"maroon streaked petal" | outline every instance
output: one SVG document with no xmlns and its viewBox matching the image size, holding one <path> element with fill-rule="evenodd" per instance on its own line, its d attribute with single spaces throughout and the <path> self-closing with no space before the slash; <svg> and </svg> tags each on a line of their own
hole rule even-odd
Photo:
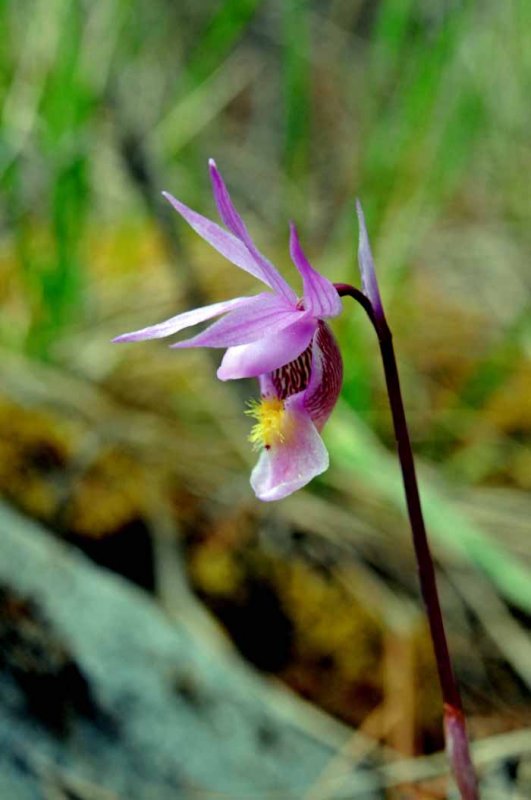
<svg viewBox="0 0 531 800">
<path fill-rule="evenodd" d="M 214 160 L 209 159 L 209 168 L 215 201 L 221 218 L 225 225 L 243 244 L 247 249 L 251 257 L 255 260 L 257 267 L 263 275 L 261 279 L 292 303 L 296 303 L 296 295 L 271 262 L 258 250 L 251 237 L 246 226 L 231 200 L 229 192 L 217 167 Z"/>
<path fill-rule="evenodd" d="M 295 359 L 270 373 L 270 379 L 273 389 L 274 394 L 281 399 L 285 399 L 306 389 L 309 383 L 312 372 L 312 341 L 307 348 Z"/>
<path fill-rule="evenodd" d="M 184 312 L 160 323 L 135 331 L 117 336 L 112 341 L 116 343 L 123 342 L 132 342 L 150 339 L 163 338 L 222 314 L 248 305 L 255 298 L 251 297 L 240 297 Z"/>
<path fill-rule="evenodd" d="M 295 224 L 290 222 L 290 251 L 291 257 L 303 280 L 304 298 L 304 307 L 317 317 L 333 317 L 338 315 L 342 308 L 342 302 L 332 282 L 320 274 L 311 266 L 302 249 Z"/>
<path fill-rule="evenodd" d="M 268 502 L 282 499 L 301 488 L 329 467 L 329 457 L 325 446 L 311 418 L 304 408 L 302 401 L 302 393 L 285 400 L 285 414 L 289 416 L 289 433 L 284 441 L 271 445 L 269 449 L 264 449 L 251 475 L 251 485 L 258 499 Z"/>
<path fill-rule="evenodd" d="M 370 300 L 377 318 L 383 319 L 384 315 L 382 303 L 377 280 L 364 214 L 360 201 L 356 199 L 356 207 L 359 223 L 359 239 L 358 258 L 361 276 L 363 292 Z"/>
<path fill-rule="evenodd" d="M 256 377 L 272 371 L 286 363 L 298 357 L 307 347 L 315 332 L 316 322 L 310 318 L 301 318 L 300 320 L 279 332 L 267 335 L 253 343 L 229 348 L 225 354 L 217 373 L 218 379 L 223 380 Z"/>
<path fill-rule="evenodd" d="M 306 316 L 306 312 L 296 310 L 287 304 L 283 298 L 268 293 L 264 293 L 251 298 L 245 306 L 234 310 L 199 334 L 170 346 L 174 348 L 203 347 L 212 347 L 219 348 L 247 344 L 279 331 L 298 322 Z"/>
<path fill-rule="evenodd" d="M 343 375 L 343 364 L 340 351 L 336 341 L 330 329 L 324 322 L 321 321 L 312 341 L 312 369 L 310 381 L 304 393 L 304 404 L 318 430 L 322 429 L 336 404 L 341 390 Z"/>
</svg>

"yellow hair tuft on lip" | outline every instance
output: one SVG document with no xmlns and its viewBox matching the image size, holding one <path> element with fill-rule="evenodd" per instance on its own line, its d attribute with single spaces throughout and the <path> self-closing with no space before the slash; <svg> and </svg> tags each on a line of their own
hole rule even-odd
<svg viewBox="0 0 531 800">
<path fill-rule="evenodd" d="M 269 449 L 272 445 L 284 442 L 287 433 L 286 426 L 286 415 L 284 403 L 280 398 L 272 396 L 266 396 L 258 400 L 253 400 L 249 402 L 249 406 L 245 413 L 257 420 L 250 433 L 248 439 L 252 444 L 254 449 L 260 449 L 262 447 Z"/>
</svg>

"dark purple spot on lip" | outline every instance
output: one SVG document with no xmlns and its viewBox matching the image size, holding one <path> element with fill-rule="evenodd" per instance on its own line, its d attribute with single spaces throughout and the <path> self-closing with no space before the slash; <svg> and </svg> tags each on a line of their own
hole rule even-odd
<svg viewBox="0 0 531 800">
<path fill-rule="evenodd" d="M 266 450 L 270 450 L 271 448 L 272 447 L 268 444 L 265 444 L 264 447 Z"/>
</svg>

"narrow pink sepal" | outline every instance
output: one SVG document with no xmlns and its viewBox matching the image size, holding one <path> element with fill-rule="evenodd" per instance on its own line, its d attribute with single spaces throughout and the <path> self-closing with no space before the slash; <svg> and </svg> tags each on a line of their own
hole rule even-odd
<svg viewBox="0 0 531 800">
<path fill-rule="evenodd" d="M 254 297 L 239 297 L 226 301 L 220 302 L 182 313 L 160 323 L 115 337 L 112 341 L 115 343 L 140 341 L 150 339 L 164 338 L 192 326 L 235 309 L 245 307 Z"/>
<path fill-rule="evenodd" d="M 243 220 L 237 211 L 233 203 L 225 183 L 218 169 L 214 159 L 209 159 L 209 171 L 215 200 L 220 217 L 229 230 L 242 241 L 249 237 L 247 228 Z"/>
<path fill-rule="evenodd" d="M 297 358 L 306 348 L 312 339 L 317 325 L 316 321 L 310 318 L 303 318 L 287 328 L 277 333 L 264 335 L 261 339 L 252 343 L 229 348 L 226 352 L 217 373 L 217 377 L 221 380 L 227 380 L 260 376 L 272 371 Z"/>
<path fill-rule="evenodd" d="M 375 268 L 366 225 L 364 213 L 359 199 L 356 199 L 356 207 L 359 223 L 359 239 L 358 258 L 361 276 L 363 292 L 370 300 L 377 319 L 384 320 L 384 312 L 378 285 Z"/>
<path fill-rule="evenodd" d="M 315 316 L 320 318 L 337 316 L 342 311 L 342 302 L 332 282 L 320 274 L 311 266 L 302 249 L 295 224 L 291 222 L 290 227 L 290 251 L 291 257 L 303 280 L 304 298 L 305 308 Z"/>
<path fill-rule="evenodd" d="M 191 209 L 167 192 L 162 192 L 162 194 L 193 229 L 200 236 L 217 251 L 231 262 L 263 282 L 271 288 L 275 289 L 274 283 L 270 281 L 267 275 L 251 254 L 246 246 L 235 236 L 214 222 Z"/>
<path fill-rule="evenodd" d="M 316 476 L 327 470 L 329 465 L 329 457 L 325 446 L 311 419 L 302 406 L 302 392 L 285 401 L 285 413 L 290 416 L 290 429 L 285 441 L 272 445 L 270 449 L 262 451 L 258 461 L 251 474 L 251 485 L 258 499 L 267 502 L 283 499 L 307 484 Z"/>
<path fill-rule="evenodd" d="M 250 343 L 263 338 L 269 333 L 274 334 L 299 322 L 305 316 L 304 312 L 296 310 L 287 304 L 283 298 L 269 293 L 264 293 L 249 299 L 246 305 L 231 312 L 201 333 L 193 337 L 170 346 L 174 348 L 201 347 L 212 347 L 216 348 L 237 346 Z"/>
<path fill-rule="evenodd" d="M 262 280 L 293 304 L 296 302 L 296 296 L 293 290 L 280 274 L 276 268 L 257 248 L 243 220 L 235 208 L 225 183 L 213 159 L 209 159 L 209 169 L 214 195 L 218 211 L 223 222 L 229 229 L 244 245 L 262 273 Z"/>
</svg>

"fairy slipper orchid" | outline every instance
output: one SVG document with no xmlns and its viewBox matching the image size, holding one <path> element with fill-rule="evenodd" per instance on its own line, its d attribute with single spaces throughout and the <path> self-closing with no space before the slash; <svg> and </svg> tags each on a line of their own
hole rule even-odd
<svg viewBox="0 0 531 800">
<path fill-rule="evenodd" d="M 335 339 L 324 320 L 338 315 L 343 305 L 334 285 L 311 266 L 302 250 L 295 226 L 290 225 L 290 255 L 302 278 L 303 296 L 299 297 L 269 260 L 257 249 L 233 203 L 215 163 L 211 159 L 209 166 L 215 200 L 224 228 L 195 212 L 166 192 L 164 196 L 198 234 L 227 259 L 265 284 L 269 290 L 250 297 L 239 297 L 182 313 L 158 324 L 118 336 L 114 342 L 131 342 L 165 337 L 215 317 L 222 317 L 197 335 L 170 346 L 174 348 L 202 347 L 227 348 L 216 375 L 222 380 L 255 377 L 259 379 L 261 399 L 252 403 L 247 412 L 256 420 L 250 436 L 251 441 L 261 452 L 251 477 L 251 484 L 258 498 L 265 501 L 278 500 L 299 489 L 328 468 L 328 454 L 319 434 L 336 403 L 342 383 L 342 360 Z"/>
</svg>

